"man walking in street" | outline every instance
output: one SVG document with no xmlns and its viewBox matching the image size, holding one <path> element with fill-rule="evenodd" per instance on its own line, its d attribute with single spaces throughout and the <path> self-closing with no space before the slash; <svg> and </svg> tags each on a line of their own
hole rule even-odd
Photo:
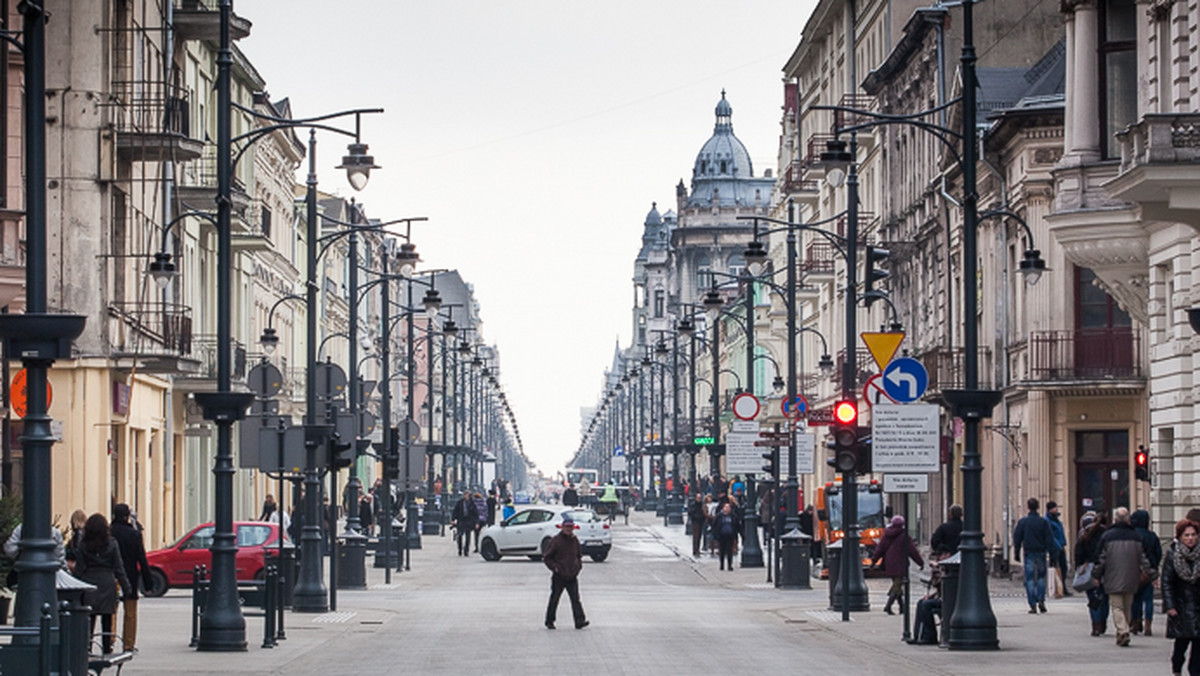
<svg viewBox="0 0 1200 676">
<path fill-rule="evenodd" d="M 1036 498 L 1032 497 L 1027 500 L 1028 514 L 1018 522 L 1014 530 L 1013 541 L 1014 559 L 1019 562 L 1023 547 L 1025 556 L 1024 569 L 1024 582 L 1030 614 L 1047 613 L 1045 602 L 1047 565 L 1047 555 L 1054 556 L 1057 548 L 1048 522 L 1037 513 L 1041 502 Z"/>
<path fill-rule="evenodd" d="M 543 555 L 543 562 L 552 573 L 552 588 L 545 616 L 545 626 L 549 629 L 555 629 L 556 613 L 562 593 L 565 589 L 570 599 L 575 629 L 582 629 L 590 624 L 586 617 L 580 599 L 578 587 L 578 576 L 582 568 L 582 555 L 580 543 L 574 533 L 575 523 L 569 515 L 565 515 L 559 527 L 561 531 L 552 538 Z"/>
<path fill-rule="evenodd" d="M 1055 501 L 1048 501 L 1046 507 L 1046 518 L 1049 523 L 1054 540 L 1058 548 L 1057 555 L 1051 559 L 1060 574 L 1060 579 L 1065 583 L 1059 585 L 1063 596 L 1068 597 L 1073 595 L 1065 582 L 1072 580 L 1072 575 L 1069 571 L 1066 552 L 1066 544 L 1065 531 L 1060 519 L 1060 509 Z"/>
<path fill-rule="evenodd" d="M 458 552 L 459 556 L 468 556 L 470 552 L 471 536 L 478 522 L 478 514 L 473 500 L 469 492 L 465 492 L 455 505 L 452 514 L 456 532 Z"/>
<path fill-rule="evenodd" d="M 1093 568 L 1093 577 L 1101 581 L 1108 597 L 1116 631 L 1116 645 L 1124 647 L 1130 645 L 1130 614 L 1133 597 L 1143 584 L 1149 584 L 1157 575 L 1157 571 L 1151 568 L 1143 547 L 1142 539 L 1130 523 L 1130 514 L 1128 508 L 1120 507 L 1114 511 L 1114 524 L 1102 536 L 1099 562 Z"/>
<path fill-rule="evenodd" d="M 578 506 L 579 502 L 578 494 L 573 483 L 572 483 L 562 492 L 561 499 L 561 504 L 565 506 L 572 506 L 570 507 Z"/>
<path fill-rule="evenodd" d="M 138 580 L 147 590 L 153 587 L 142 534 L 131 520 L 131 509 L 126 503 L 118 503 L 113 510 L 113 519 L 110 525 L 110 534 L 117 543 L 126 575 L 131 582 L 131 589 L 122 590 L 123 622 L 121 637 L 121 648 L 126 651 L 136 651 L 136 644 L 138 624 Z"/>
</svg>

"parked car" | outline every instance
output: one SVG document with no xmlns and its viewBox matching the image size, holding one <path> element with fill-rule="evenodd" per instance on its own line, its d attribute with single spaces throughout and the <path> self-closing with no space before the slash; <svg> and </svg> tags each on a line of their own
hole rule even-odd
<svg viewBox="0 0 1200 676">
<path fill-rule="evenodd" d="M 569 513 L 577 526 L 576 535 L 580 540 L 583 554 L 598 562 L 606 560 L 612 545 L 612 534 L 609 524 L 590 509 L 538 505 L 517 512 L 507 519 L 484 529 L 480 534 L 479 552 L 486 561 L 497 561 L 506 555 L 524 555 L 533 560 L 540 560 L 551 538 L 556 535 L 565 515 Z"/>
<path fill-rule="evenodd" d="M 145 590 L 146 596 L 153 597 L 163 596 L 169 588 L 184 588 L 192 586 L 194 566 L 200 565 L 212 567 L 212 557 L 209 547 L 213 544 L 214 523 L 206 523 L 196 527 L 169 547 L 152 551 L 147 554 L 152 584 L 150 589 Z M 264 578 L 267 552 L 273 557 L 279 544 L 279 524 L 260 522 L 234 522 L 237 549 L 236 558 L 236 576 L 239 581 L 249 581 Z"/>
</svg>

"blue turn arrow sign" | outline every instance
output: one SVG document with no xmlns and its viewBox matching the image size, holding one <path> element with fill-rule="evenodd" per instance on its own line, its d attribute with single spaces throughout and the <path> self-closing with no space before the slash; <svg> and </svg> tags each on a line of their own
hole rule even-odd
<svg viewBox="0 0 1200 676">
<path fill-rule="evenodd" d="M 928 374 L 922 363 L 910 357 L 903 357 L 892 360 L 883 371 L 883 381 L 884 389 L 888 396 L 898 403 L 908 403 L 918 400 L 926 391 L 928 384 Z"/>
</svg>

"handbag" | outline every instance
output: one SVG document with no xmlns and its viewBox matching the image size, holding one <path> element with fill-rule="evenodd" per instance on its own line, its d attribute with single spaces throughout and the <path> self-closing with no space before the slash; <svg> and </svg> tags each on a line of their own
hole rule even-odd
<svg viewBox="0 0 1200 676">
<path fill-rule="evenodd" d="M 1092 576 L 1094 566 L 1094 562 L 1086 562 L 1078 567 L 1075 573 L 1072 583 L 1072 587 L 1075 591 L 1084 592 L 1089 590 L 1097 586 L 1097 582 Z"/>
</svg>

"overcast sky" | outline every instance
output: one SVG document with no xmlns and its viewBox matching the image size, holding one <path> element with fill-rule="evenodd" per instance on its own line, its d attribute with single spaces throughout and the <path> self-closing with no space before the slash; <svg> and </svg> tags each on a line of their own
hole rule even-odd
<svg viewBox="0 0 1200 676">
<path fill-rule="evenodd" d="M 385 114 L 364 119 L 363 136 L 381 167 L 359 198 L 372 218 L 429 217 L 429 222 L 414 224 L 413 238 L 426 268 L 458 268 L 481 302 L 485 339 L 501 350 L 501 380 L 520 427 L 526 453 L 545 473 L 561 469 L 580 445 L 580 407 L 596 404 L 617 341 L 627 347 L 631 330 L 632 274 L 645 216 L 655 201 L 662 212 L 675 207 L 674 187 L 682 178 L 689 187 L 695 155 L 713 132 L 715 106 L 723 88 L 733 108 L 734 131 L 750 151 L 756 177 L 776 165 L 782 97 L 781 68 L 795 47 L 815 0 L 610 0 L 604 3 L 561 0 L 361 0 L 333 3 L 314 0 L 234 0 L 234 11 L 254 23 L 250 36 L 238 44 L 265 79 L 272 99 L 290 97 L 296 118 L 358 107 L 383 107 Z M 320 189 L 350 196 L 343 174 L 334 169 L 345 150 L 344 138 L 318 134 Z"/>
</svg>

